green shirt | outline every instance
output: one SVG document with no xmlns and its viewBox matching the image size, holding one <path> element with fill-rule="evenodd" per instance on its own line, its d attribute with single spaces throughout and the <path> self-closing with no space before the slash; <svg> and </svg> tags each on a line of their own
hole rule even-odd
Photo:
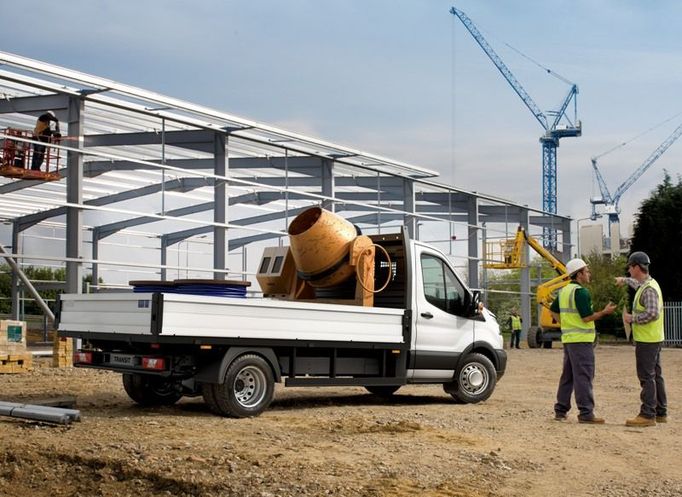
<svg viewBox="0 0 682 497">
<path fill-rule="evenodd" d="M 581 318 L 585 318 L 593 314 L 593 306 L 590 293 L 586 288 L 582 287 L 575 290 L 575 301 L 576 307 Z M 558 295 L 552 303 L 550 307 L 550 311 L 560 314 L 560 309 Z"/>
</svg>

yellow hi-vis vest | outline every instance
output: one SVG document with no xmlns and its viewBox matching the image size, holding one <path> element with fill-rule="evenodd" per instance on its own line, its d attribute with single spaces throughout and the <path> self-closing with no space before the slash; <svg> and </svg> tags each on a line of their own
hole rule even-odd
<svg viewBox="0 0 682 497">
<path fill-rule="evenodd" d="M 656 343 L 664 341 L 664 325 L 663 302 L 662 293 L 659 285 L 655 280 L 651 279 L 638 288 L 634 298 L 634 315 L 643 312 L 647 309 L 640 302 L 642 293 L 646 288 L 650 287 L 655 290 L 658 296 L 658 318 L 650 322 L 643 324 L 639 324 L 633 321 L 632 326 L 633 334 L 633 338 L 635 342 Z"/>
<path fill-rule="evenodd" d="M 521 330 L 521 318 L 518 316 L 510 315 L 511 321 L 511 326 L 512 330 Z"/>
<path fill-rule="evenodd" d="M 562 343 L 575 343 L 594 342 L 596 334 L 594 320 L 587 323 L 583 322 L 575 303 L 575 291 L 582 287 L 575 283 L 571 283 L 559 291 L 559 298 L 561 330 L 561 337 Z"/>
</svg>

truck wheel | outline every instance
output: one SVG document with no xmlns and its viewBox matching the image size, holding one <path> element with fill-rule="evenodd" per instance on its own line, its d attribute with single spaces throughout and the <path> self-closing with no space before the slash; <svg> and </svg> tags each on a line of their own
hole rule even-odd
<svg viewBox="0 0 682 497">
<path fill-rule="evenodd" d="M 274 395 L 274 376 L 271 368 L 267 361 L 260 356 L 253 354 L 245 354 L 238 357 L 231 363 L 226 372 L 223 384 L 212 384 L 216 407 L 222 415 L 239 418 L 257 416 L 268 407 Z"/>
<path fill-rule="evenodd" d="M 531 326 L 528 330 L 527 335 L 527 340 L 529 348 L 538 348 L 541 346 L 542 338 L 542 331 L 540 327 L 535 326 Z"/>
<path fill-rule="evenodd" d="M 464 403 L 477 403 L 485 400 L 489 398 L 493 392 L 496 384 L 496 371 L 491 361 L 485 356 L 479 353 L 472 353 L 465 356 L 455 376 L 455 381 L 443 385 L 445 392 L 451 395 L 457 402 Z"/>
<path fill-rule="evenodd" d="M 217 385 L 210 383 L 201 383 L 201 389 L 202 395 L 206 404 L 213 413 L 218 414 L 222 414 L 216 402 L 215 396 L 215 392 L 214 387 Z"/>
<path fill-rule="evenodd" d="M 383 385 L 376 385 L 372 386 L 365 386 L 366 390 L 375 395 L 382 397 L 389 397 L 393 395 L 400 387 L 400 385 L 391 385 L 387 386 Z"/>
<path fill-rule="evenodd" d="M 172 381 L 162 378 L 153 376 L 137 374 L 131 374 L 125 373 L 122 377 L 124 389 L 130 398 L 138 404 L 145 406 L 167 406 L 175 404 L 182 396 L 182 386 L 180 382 Z"/>
</svg>

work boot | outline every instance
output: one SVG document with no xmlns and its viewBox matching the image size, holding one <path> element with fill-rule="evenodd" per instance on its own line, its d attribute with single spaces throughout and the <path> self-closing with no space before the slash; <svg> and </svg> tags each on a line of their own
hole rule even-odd
<svg viewBox="0 0 682 497">
<path fill-rule="evenodd" d="M 667 423 L 667 416 L 656 416 L 655 421 L 656 419 L 656 423 Z"/>
<path fill-rule="evenodd" d="M 555 414 L 554 420 L 562 422 L 567 420 L 567 416 L 564 414 Z"/>
<path fill-rule="evenodd" d="M 639 415 L 632 419 L 626 420 L 625 425 L 632 427 L 642 427 L 655 426 L 657 422 L 655 418 L 649 418 Z"/>
<path fill-rule="evenodd" d="M 594 416 L 590 417 L 578 417 L 578 421 L 579 423 L 588 424 L 603 424 L 605 423 L 605 419 Z"/>
</svg>

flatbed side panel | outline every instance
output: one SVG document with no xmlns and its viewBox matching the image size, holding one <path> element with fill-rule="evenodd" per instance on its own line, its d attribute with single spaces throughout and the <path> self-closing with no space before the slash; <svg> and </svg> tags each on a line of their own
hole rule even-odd
<svg viewBox="0 0 682 497">
<path fill-rule="evenodd" d="M 114 294 L 65 294 L 61 295 L 61 308 L 59 326 L 58 331 L 108 333 L 119 334 L 148 335 L 152 334 L 151 326 L 153 306 L 152 305 L 152 293 L 119 293 Z"/>
<path fill-rule="evenodd" d="M 356 306 L 280 301 L 265 299 L 231 299 L 164 294 L 162 336 L 215 337 L 224 337 L 311 341 L 342 341 L 403 343 L 403 309 L 365 308 Z"/>
</svg>

